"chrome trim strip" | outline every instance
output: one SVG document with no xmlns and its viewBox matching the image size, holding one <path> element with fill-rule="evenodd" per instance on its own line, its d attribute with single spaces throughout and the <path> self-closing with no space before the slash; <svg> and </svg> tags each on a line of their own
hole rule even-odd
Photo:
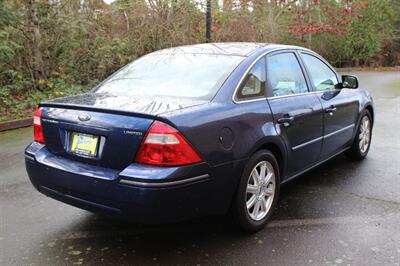
<svg viewBox="0 0 400 266">
<path fill-rule="evenodd" d="M 35 159 L 34 155 L 32 155 L 25 153 L 24 155 L 25 159 L 32 160 L 30 161 L 35 161 Z"/>
<path fill-rule="evenodd" d="M 271 100 L 285 98 L 299 96 L 306 95 L 310 95 L 319 93 L 321 91 L 312 91 L 310 92 L 299 93 L 293 94 L 283 95 L 279 96 L 275 96 L 267 97 L 268 100 Z"/>
<path fill-rule="evenodd" d="M 348 147 L 344 149 L 321 161 L 312 166 L 305 169 L 291 176 L 290 176 L 281 183 L 282 185 L 305 173 L 312 169 L 313 169 L 324 163 L 351 148 L 352 147 Z"/>
<path fill-rule="evenodd" d="M 236 93 L 244 79 L 250 70 L 260 58 L 269 54 L 270 53 L 282 50 L 300 50 L 300 52 L 307 52 L 313 55 L 318 55 L 319 58 L 320 56 L 311 50 L 303 47 L 295 46 L 281 46 L 283 47 L 273 49 L 265 52 L 256 58 L 246 70 L 244 74 L 237 85 L 232 96 L 232 101 L 237 104 L 251 102 L 268 99 L 281 98 L 293 96 L 299 96 L 297 95 L 308 94 L 319 93 L 322 91 L 312 91 L 304 93 L 281 96 L 265 97 L 260 98 L 256 99 L 245 100 L 239 101 L 235 100 Z M 331 70 L 333 68 L 329 66 L 328 66 Z M 323 60 L 325 64 L 325 62 L 327 61 Z M 337 76 L 336 72 L 334 71 L 336 75 Z"/>
<path fill-rule="evenodd" d="M 284 98 L 297 96 L 306 95 L 318 94 L 321 93 L 321 94 L 329 92 L 336 92 L 340 90 L 338 89 L 330 89 L 332 90 L 317 91 L 313 91 L 301 93 L 291 94 L 286 95 L 278 96 L 267 97 L 267 100 L 270 100 Z"/>
<path fill-rule="evenodd" d="M 298 149 L 313 143 L 323 139 L 323 136 L 316 138 L 301 144 L 296 146 L 292 147 L 293 152 L 294 151 Z"/>
<path fill-rule="evenodd" d="M 198 176 L 181 180 L 166 182 L 158 182 L 154 183 L 144 182 L 134 181 L 125 179 L 121 179 L 120 182 L 122 184 L 132 185 L 136 186 L 147 187 L 164 187 L 168 186 L 179 185 L 193 182 L 207 179 L 209 178 L 209 174 L 206 174 Z"/>
<path fill-rule="evenodd" d="M 353 128 L 355 125 L 356 124 L 352 124 L 350 125 L 345 127 L 338 130 L 322 136 L 311 140 L 293 147 L 291 149 L 294 151 L 298 149 L 306 146 L 318 141 L 322 139 L 325 139 L 349 129 Z"/>
<path fill-rule="evenodd" d="M 324 139 L 332 136 L 336 134 L 346 130 L 354 127 L 355 125 L 356 124 L 352 124 L 348 126 L 347 126 L 336 131 L 330 133 L 326 135 L 324 135 Z"/>
<path fill-rule="evenodd" d="M 266 97 L 263 97 L 259 98 L 252 99 L 240 101 L 234 102 L 237 103 L 246 103 L 251 102 L 262 101 L 266 101 L 267 99 Z"/>
<path fill-rule="evenodd" d="M 54 120 L 50 119 L 42 118 L 42 121 L 45 122 L 56 124 L 59 124 L 59 121 Z"/>
</svg>

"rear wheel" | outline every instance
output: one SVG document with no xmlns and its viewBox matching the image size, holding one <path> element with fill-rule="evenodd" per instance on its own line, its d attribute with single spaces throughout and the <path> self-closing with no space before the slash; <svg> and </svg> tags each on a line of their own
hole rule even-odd
<svg viewBox="0 0 400 266">
<path fill-rule="evenodd" d="M 266 150 L 261 150 L 253 155 L 246 166 L 241 178 L 234 204 L 234 209 L 237 220 L 241 228 L 249 232 L 255 232 L 263 228 L 270 218 L 276 205 L 279 193 L 279 188 L 280 184 L 278 164 L 273 154 Z"/>
<path fill-rule="evenodd" d="M 346 153 L 347 156 L 352 159 L 356 160 L 360 160 L 364 159 L 367 155 L 370 147 L 372 134 L 372 120 L 371 115 L 367 109 L 362 116 L 357 131 L 354 141 L 351 147 Z"/>
</svg>

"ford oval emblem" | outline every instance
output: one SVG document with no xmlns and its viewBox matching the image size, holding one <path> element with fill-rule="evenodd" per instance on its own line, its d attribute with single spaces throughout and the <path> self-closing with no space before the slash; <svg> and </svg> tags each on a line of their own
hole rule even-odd
<svg viewBox="0 0 400 266">
<path fill-rule="evenodd" d="M 88 114 L 85 113 L 80 115 L 79 114 L 78 119 L 81 121 L 87 121 L 91 119 L 91 116 Z"/>
</svg>

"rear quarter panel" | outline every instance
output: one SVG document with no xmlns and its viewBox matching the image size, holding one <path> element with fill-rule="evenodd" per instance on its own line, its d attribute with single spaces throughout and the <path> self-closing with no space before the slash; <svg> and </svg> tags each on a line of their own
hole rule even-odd
<svg viewBox="0 0 400 266">
<path fill-rule="evenodd" d="M 212 167 L 227 167 L 227 174 L 231 173 L 235 181 L 239 178 L 248 159 L 255 151 L 267 143 L 273 143 L 280 147 L 284 151 L 284 145 L 276 132 L 269 106 L 266 100 L 250 102 L 239 104 L 233 103 L 212 103 L 183 110 L 169 114 L 164 117 L 173 123 L 192 144 L 199 152 L 204 160 Z"/>
</svg>

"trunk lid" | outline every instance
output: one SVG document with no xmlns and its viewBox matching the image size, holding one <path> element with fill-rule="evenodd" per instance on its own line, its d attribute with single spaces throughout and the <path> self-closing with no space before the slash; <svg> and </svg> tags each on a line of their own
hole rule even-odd
<svg viewBox="0 0 400 266">
<path fill-rule="evenodd" d="M 42 108 L 42 125 L 47 147 L 51 153 L 73 160 L 104 167 L 122 170 L 133 162 L 142 140 L 150 126 L 158 114 L 173 111 L 200 104 L 202 101 L 168 99 L 159 97 L 153 98 L 126 98 L 128 97 L 89 93 L 76 96 L 62 98 L 40 104 Z M 96 139 L 96 156 L 87 156 L 76 153 L 74 139 L 83 135 Z"/>
</svg>

